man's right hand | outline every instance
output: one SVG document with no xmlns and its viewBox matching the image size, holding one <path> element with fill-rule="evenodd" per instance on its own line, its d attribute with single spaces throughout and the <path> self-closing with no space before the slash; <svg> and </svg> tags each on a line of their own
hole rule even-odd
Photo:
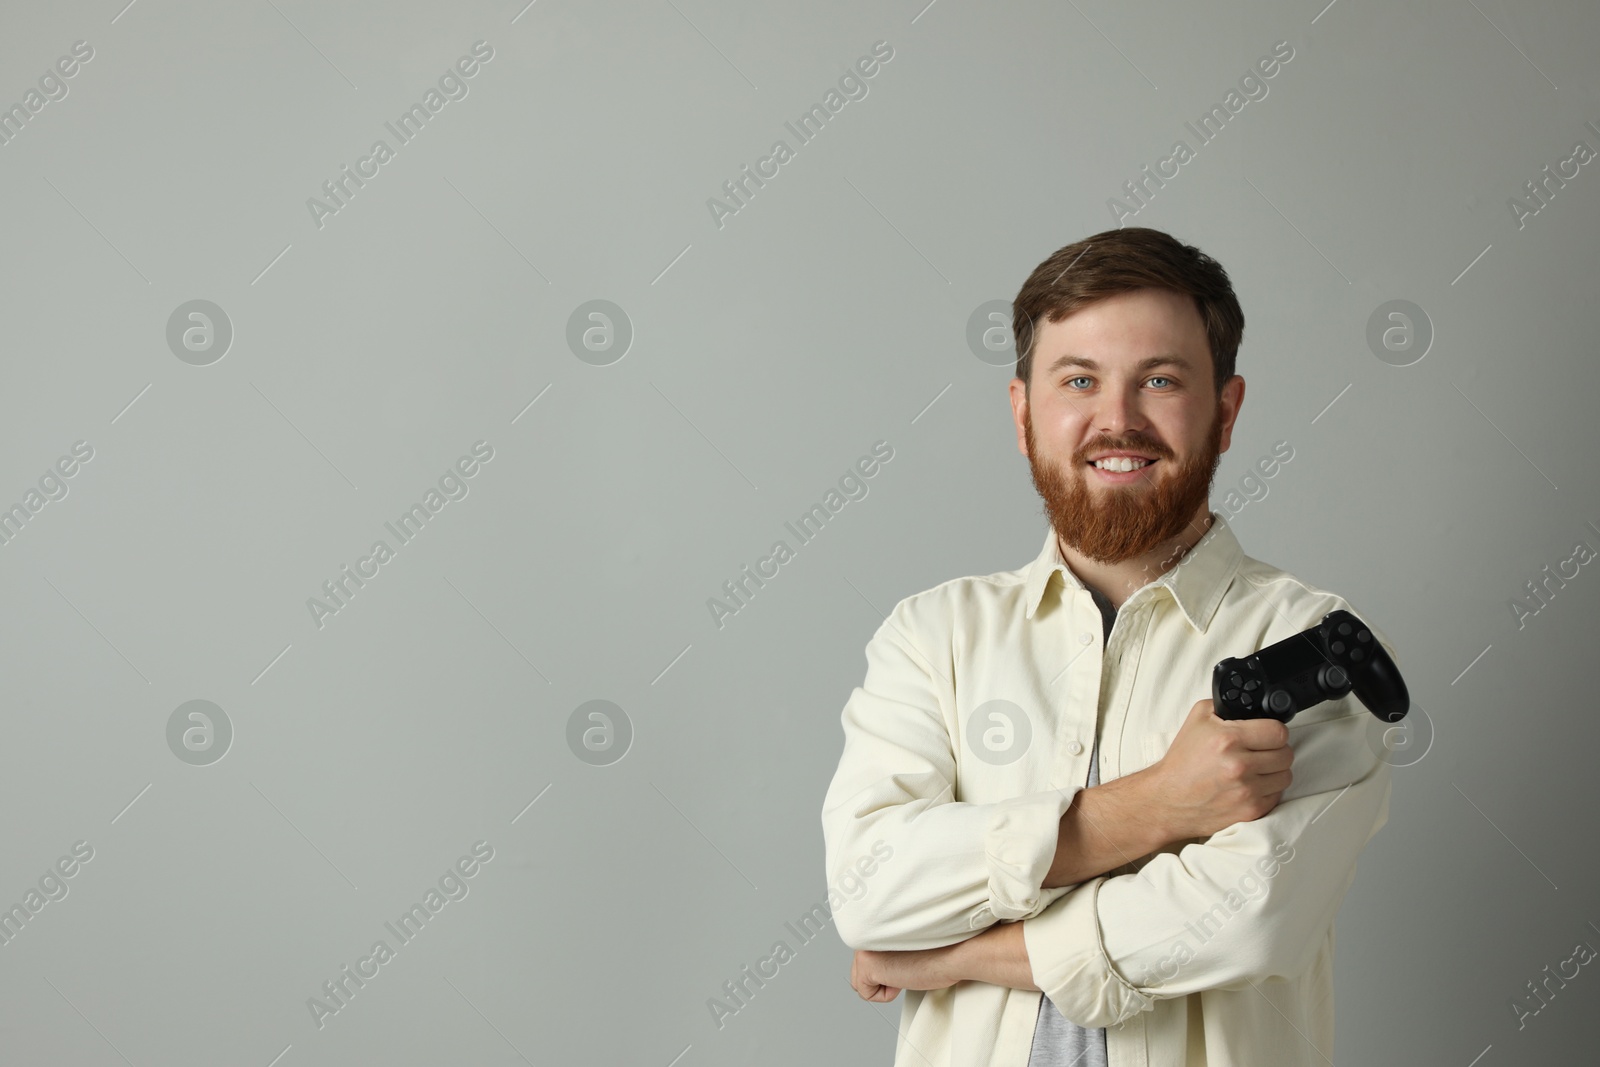
<svg viewBox="0 0 1600 1067">
<path fill-rule="evenodd" d="M 1292 780 L 1293 749 L 1288 743 L 1288 727 L 1273 718 L 1230 720 L 1216 716 L 1211 698 L 1196 702 L 1163 758 L 1150 768 L 1160 816 L 1175 839 L 1204 838 L 1234 823 L 1258 819 L 1274 809 Z"/>
</svg>

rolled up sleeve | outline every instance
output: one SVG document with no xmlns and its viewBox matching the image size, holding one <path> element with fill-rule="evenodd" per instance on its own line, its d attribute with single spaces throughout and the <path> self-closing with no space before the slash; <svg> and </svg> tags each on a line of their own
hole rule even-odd
<svg viewBox="0 0 1600 1067">
<path fill-rule="evenodd" d="M 1289 725 L 1294 780 L 1275 809 L 1260 819 L 1232 824 L 1205 840 L 1158 854 L 1135 873 L 1087 880 L 1023 923 L 1023 937 L 1035 981 L 1066 1019 L 1085 1027 L 1114 1026 L 1164 1000 L 1210 989 L 1237 989 L 1272 976 L 1294 977 L 1309 967 L 1354 877 L 1358 853 L 1388 819 L 1392 769 L 1372 740 L 1373 716 L 1352 695 L 1305 713 Z"/>
<path fill-rule="evenodd" d="M 861 896 L 835 912 L 835 925 L 844 944 L 856 949 L 903 950 L 931 948 L 955 943 L 996 922 L 1029 918 L 1067 891 L 1065 887 L 1040 888 L 1055 856 L 1061 819 L 1077 789 L 1052 789 L 989 803 L 968 803 L 955 800 L 957 723 L 949 651 L 935 662 L 923 649 L 937 646 L 919 631 L 913 599 L 902 601 L 875 633 L 866 648 L 867 674 L 843 708 L 844 749 L 824 801 L 822 816 L 828 884 L 836 887 L 862 856 L 879 856 Z"/>
</svg>

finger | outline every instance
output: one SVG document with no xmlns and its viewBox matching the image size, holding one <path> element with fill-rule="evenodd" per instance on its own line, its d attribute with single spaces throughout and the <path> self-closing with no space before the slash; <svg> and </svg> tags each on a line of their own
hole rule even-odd
<svg viewBox="0 0 1600 1067">
<path fill-rule="evenodd" d="M 1281 797 L 1282 793 L 1287 790 L 1292 781 L 1292 771 L 1285 770 L 1275 773 L 1258 776 L 1255 785 L 1258 795 L 1267 796 L 1262 790 L 1270 790 L 1270 796 Z"/>
<path fill-rule="evenodd" d="M 1256 750 L 1247 750 L 1241 757 L 1252 774 L 1261 775 L 1280 773 L 1290 768 L 1293 762 L 1293 750 L 1288 745 L 1278 749 Z"/>
<path fill-rule="evenodd" d="M 1288 728 L 1282 723 L 1272 719 L 1248 719 L 1246 720 L 1232 720 L 1236 725 L 1241 742 L 1249 749 L 1259 751 L 1278 749 L 1288 745 Z"/>
<path fill-rule="evenodd" d="M 1261 773 L 1285 771 L 1294 764 L 1294 752 L 1291 746 L 1286 745 L 1282 748 L 1259 753 L 1257 757 L 1262 760 Z"/>
</svg>

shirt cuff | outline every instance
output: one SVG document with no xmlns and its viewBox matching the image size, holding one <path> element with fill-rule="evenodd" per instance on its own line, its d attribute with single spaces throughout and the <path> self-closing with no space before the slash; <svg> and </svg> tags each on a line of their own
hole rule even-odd
<svg viewBox="0 0 1600 1067">
<path fill-rule="evenodd" d="M 992 804 L 984 843 L 988 870 L 989 902 L 978 909 L 970 923 L 976 930 L 998 921 L 1014 921 L 1039 914 L 1061 892 L 1042 889 L 1042 883 L 1054 861 L 1060 835 L 1060 822 L 1080 786 L 1024 795 Z"/>
<path fill-rule="evenodd" d="M 1144 994 L 1116 971 L 1106 954 L 1098 920 L 1097 907 L 1098 891 L 1108 876 L 1097 876 L 1052 903 L 1047 910 L 1023 922 L 1023 936 L 1035 985 L 1046 994 L 1064 1018 L 1086 1029 L 1119 1025 L 1132 1016 L 1152 1008 L 1156 998 Z"/>
</svg>

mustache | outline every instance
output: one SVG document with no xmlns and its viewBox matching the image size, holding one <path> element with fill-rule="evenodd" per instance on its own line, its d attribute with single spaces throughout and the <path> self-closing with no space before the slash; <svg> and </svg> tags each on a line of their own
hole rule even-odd
<svg viewBox="0 0 1600 1067">
<path fill-rule="evenodd" d="M 1084 448 L 1078 452 L 1076 459 L 1080 464 L 1089 462 L 1091 456 L 1107 452 L 1134 452 L 1160 459 L 1170 459 L 1173 454 L 1171 450 L 1155 442 L 1141 439 L 1118 441 L 1104 439 Z"/>
</svg>

